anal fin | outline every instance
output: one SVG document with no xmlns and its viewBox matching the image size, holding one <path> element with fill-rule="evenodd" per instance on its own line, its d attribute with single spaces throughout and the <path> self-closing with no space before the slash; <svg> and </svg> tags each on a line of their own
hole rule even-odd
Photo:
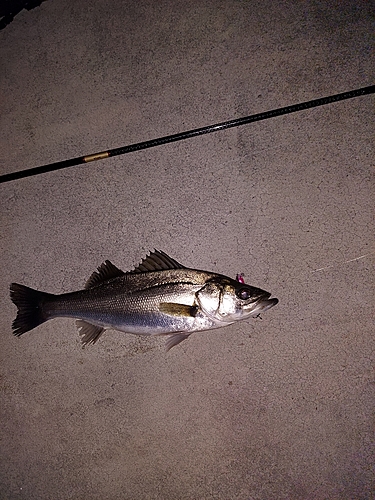
<svg viewBox="0 0 375 500">
<path fill-rule="evenodd" d="M 93 325 L 83 320 L 76 320 L 76 325 L 79 331 L 79 335 L 80 335 L 83 346 L 85 346 L 91 343 L 94 344 L 96 343 L 102 334 L 104 332 L 105 328 Z"/>
</svg>

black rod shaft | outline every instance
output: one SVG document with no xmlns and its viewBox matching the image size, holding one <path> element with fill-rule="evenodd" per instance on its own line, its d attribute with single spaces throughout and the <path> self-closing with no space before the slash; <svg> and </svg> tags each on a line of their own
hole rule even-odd
<svg viewBox="0 0 375 500">
<path fill-rule="evenodd" d="M 85 156 L 78 157 L 37 167 L 6 174 L 0 176 L 0 183 L 8 182 L 14 180 L 62 169 L 77 165 L 86 163 L 97 160 L 124 154 L 190 138 L 255 122 L 324 105 L 352 98 L 375 93 L 375 85 L 321 98 L 264 112 L 216 124 L 154 139 L 129 145 L 122 147 Z"/>
</svg>

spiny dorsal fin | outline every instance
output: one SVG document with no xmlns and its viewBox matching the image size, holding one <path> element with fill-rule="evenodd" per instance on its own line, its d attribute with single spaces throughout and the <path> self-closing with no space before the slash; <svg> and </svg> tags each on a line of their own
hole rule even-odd
<svg viewBox="0 0 375 500">
<path fill-rule="evenodd" d="M 156 250 L 149 255 L 130 273 L 140 273 L 145 272 L 166 270 L 173 269 L 184 269 L 185 267 L 170 257 L 165 253 L 161 251 Z"/>
<path fill-rule="evenodd" d="M 85 286 L 86 289 L 96 286 L 104 282 L 117 277 L 123 276 L 125 273 L 119 269 L 113 264 L 108 260 L 100 265 L 96 271 L 94 271 L 86 283 Z"/>
</svg>

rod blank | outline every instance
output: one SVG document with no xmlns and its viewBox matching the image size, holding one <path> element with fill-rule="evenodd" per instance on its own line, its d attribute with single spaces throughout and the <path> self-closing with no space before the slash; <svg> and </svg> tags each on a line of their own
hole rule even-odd
<svg viewBox="0 0 375 500">
<path fill-rule="evenodd" d="M 37 167 L 6 174 L 0 176 L 0 183 L 3 183 L 58 170 L 106 158 L 125 154 L 174 142 L 183 140 L 218 131 L 240 126 L 254 122 L 263 120 L 320 106 L 344 100 L 375 93 L 375 85 L 374 85 L 342 93 L 276 109 L 256 114 L 223 122 L 216 124 L 154 139 L 88 155 L 61 161 Z"/>
</svg>

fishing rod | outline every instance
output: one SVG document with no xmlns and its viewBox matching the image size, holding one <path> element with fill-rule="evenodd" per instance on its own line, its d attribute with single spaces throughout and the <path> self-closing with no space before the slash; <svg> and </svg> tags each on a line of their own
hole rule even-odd
<svg viewBox="0 0 375 500">
<path fill-rule="evenodd" d="M 0 183 L 3 183 L 27 177 L 33 176 L 103 159 L 154 147 L 169 143 L 183 140 L 218 131 L 240 126 L 254 122 L 263 120 L 336 102 L 375 93 L 375 85 L 365 87 L 338 94 L 320 98 L 272 110 L 203 127 L 146 141 L 92 154 L 86 156 L 82 156 L 45 165 L 2 175 L 0 177 Z"/>
</svg>

